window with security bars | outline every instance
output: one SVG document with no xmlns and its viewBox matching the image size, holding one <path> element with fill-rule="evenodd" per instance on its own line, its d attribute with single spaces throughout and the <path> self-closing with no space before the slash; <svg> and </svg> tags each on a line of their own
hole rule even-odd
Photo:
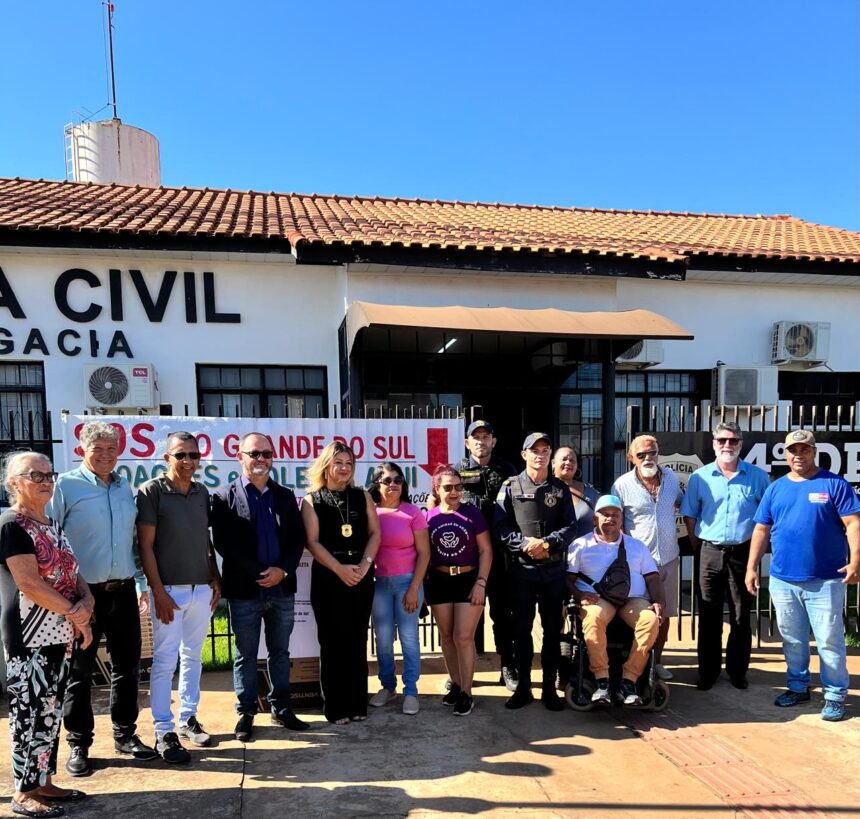
<svg viewBox="0 0 860 819">
<path fill-rule="evenodd" d="M 32 450 L 41 452 L 51 457 L 50 422 L 46 410 L 43 363 L 0 363 L 0 456 L 16 450 Z M 8 505 L 5 489 L 0 485 L 0 506 Z"/>
<path fill-rule="evenodd" d="M 694 412 L 699 403 L 709 397 L 709 371 L 677 372 L 656 371 L 650 372 L 628 372 L 618 371 L 615 377 L 615 396 L 614 423 L 615 440 L 614 469 L 616 478 L 630 467 L 626 460 L 626 445 L 628 417 L 628 407 L 639 407 L 642 429 L 652 432 L 674 432 L 694 429 Z"/>
<path fill-rule="evenodd" d="M 239 417 L 303 417 L 307 418 L 326 417 L 328 405 L 326 367 L 237 365 L 197 365 L 198 402 L 201 414 L 208 416 Z"/>
</svg>

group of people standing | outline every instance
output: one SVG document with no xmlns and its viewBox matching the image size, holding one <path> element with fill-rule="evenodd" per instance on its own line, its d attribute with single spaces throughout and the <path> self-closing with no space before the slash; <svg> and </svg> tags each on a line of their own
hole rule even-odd
<svg viewBox="0 0 860 819">
<path fill-rule="evenodd" d="M 297 570 L 305 546 L 312 553 L 311 601 L 317 625 L 324 716 L 334 724 L 364 721 L 370 707 L 383 707 L 396 697 L 394 633 L 403 652 L 403 714 L 419 713 L 419 618 L 425 602 L 432 607 L 450 680 L 441 702 L 461 717 L 472 712 L 476 630 L 487 600 L 509 710 L 532 703 L 533 625 L 536 608 L 543 628 L 540 699 L 548 710 L 559 711 L 559 645 L 566 588 L 577 598 L 598 700 L 609 701 L 605 646 L 605 624 L 618 612 L 634 629 L 634 645 L 618 692 L 621 703 L 636 704 L 635 682 L 653 645 L 661 678 L 672 677 L 660 658 L 677 601 L 679 556 L 674 514 L 680 509 L 697 555 L 699 604 L 698 688 L 713 687 L 722 669 L 722 611 L 729 597 L 730 635 L 724 663 L 732 685 L 745 689 L 751 648 L 750 602 L 759 585 L 758 564 L 769 544 L 773 553 L 769 585 L 788 662 L 788 689 L 775 700 L 783 708 L 810 700 L 808 628 L 818 643 L 825 702 L 823 719 L 843 719 L 848 682 L 841 614 L 846 586 L 860 577 L 860 502 L 846 481 L 816 466 L 814 434 L 804 430 L 790 432 L 784 443 L 790 474 L 770 484 L 765 472 L 739 459 L 743 435 L 736 424 L 722 423 L 714 431 L 715 461 L 692 474 L 684 495 L 672 470 L 659 466 L 659 442 L 650 434 L 633 439 L 628 455 L 632 467 L 604 496 L 581 479 L 575 451 L 563 446 L 553 454 L 549 434 L 533 432 L 522 443 L 522 472 L 495 458 L 493 425 L 480 419 L 467 428 L 463 462 L 435 468 L 427 512 L 412 504 L 401 466 L 387 461 L 373 470 L 368 491 L 355 486 L 355 455 L 339 440 L 325 447 L 309 471 L 310 486 L 300 508 L 292 491 L 271 479 L 274 452 L 267 436 L 249 432 L 239 443 L 240 475 L 213 495 L 193 477 L 202 457 L 194 434 L 174 431 L 167 440 L 164 473 L 143 485 L 136 496 L 116 469 L 120 433 L 99 420 L 80 429 L 81 466 L 57 477 L 45 455 L 28 451 L 7 457 L 3 479 L 13 505 L 0 516 L 0 621 L 7 665 L 14 784 L 12 811 L 23 816 L 56 817 L 85 793 L 54 786 L 61 716 L 71 750 L 65 767 L 73 777 L 90 774 L 94 721 L 89 689 L 100 636 L 104 635 L 111 662 L 110 712 L 115 750 L 141 761 L 187 762 L 190 757 L 179 738 L 203 747 L 211 740 L 199 719 L 201 652 L 211 614 L 224 594 L 235 637 L 236 738 L 249 742 L 258 709 L 257 655 L 263 632 L 271 684 L 268 700 L 272 723 L 297 732 L 308 728 L 291 709 L 290 652 Z M 152 618 L 154 650 L 150 687 L 155 743 L 150 747 L 137 734 L 141 615 Z M 601 594 L 594 567 L 606 569 L 621 551 L 630 567 L 629 599 L 610 604 Z M 381 689 L 368 699 L 367 637 L 373 617 Z M 179 663 L 178 726 L 171 707 L 171 687 Z"/>
</svg>

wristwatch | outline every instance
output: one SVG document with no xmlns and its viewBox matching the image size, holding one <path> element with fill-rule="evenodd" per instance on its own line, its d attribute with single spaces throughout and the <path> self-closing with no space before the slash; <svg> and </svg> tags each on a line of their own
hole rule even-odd
<svg viewBox="0 0 860 819">
<path fill-rule="evenodd" d="M 372 565 L 374 561 L 372 557 L 368 556 L 364 556 L 362 560 L 366 562 L 370 565 Z"/>
</svg>

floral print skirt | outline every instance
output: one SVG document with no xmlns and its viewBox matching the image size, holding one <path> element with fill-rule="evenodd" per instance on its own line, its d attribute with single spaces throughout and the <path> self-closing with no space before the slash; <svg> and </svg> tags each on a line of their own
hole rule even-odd
<svg viewBox="0 0 860 819">
<path fill-rule="evenodd" d="M 71 643 L 26 649 L 18 655 L 6 657 L 12 763 L 14 786 L 17 792 L 28 792 L 45 785 L 48 776 L 55 774 L 63 703 L 70 662 Z"/>
</svg>

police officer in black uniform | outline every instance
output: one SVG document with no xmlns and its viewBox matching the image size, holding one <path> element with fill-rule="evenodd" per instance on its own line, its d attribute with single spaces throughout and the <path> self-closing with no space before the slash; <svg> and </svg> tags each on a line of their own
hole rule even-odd
<svg viewBox="0 0 860 819">
<path fill-rule="evenodd" d="M 513 466 L 492 456 L 496 441 L 493 427 L 488 421 L 476 420 L 467 429 L 465 445 L 470 454 L 459 462 L 458 468 L 464 488 L 463 501 L 480 508 L 489 526 L 493 524 L 496 499 L 504 480 L 516 474 Z M 510 585 L 506 565 L 508 561 L 505 549 L 497 539 L 493 538 L 493 560 L 486 588 L 495 644 L 501 667 L 500 683 L 505 684 L 510 691 L 516 691 L 518 677 L 515 661 Z"/>
<path fill-rule="evenodd" d="M 564 706 L 554 687 L 560 658 L 559 636 L 562 626 L 562 607 L 565 585 L 565 563 L 568 546 L 575 537 L 576 517 L 571 495 L 566 485 L 550 473 L 551 441 L 547 434 L 535 431 L 525 438 L 522 454 L 527 468 L 515 477 L 505 480 L 497 497 L 493 529 L 494 536 L 504 544 L 512 557 L 510 571 L 516 655 L 519 678 L 517 689 L 505 704 L 507 708 L 518 709 L 534 701 L 531 689 L 531 667 L 533 656 L 532 627 L 537 603 L 543 631 L 541 656 L 542 674 L 542 701 L 549 710 L 560 711 Z"/>
</svg>

